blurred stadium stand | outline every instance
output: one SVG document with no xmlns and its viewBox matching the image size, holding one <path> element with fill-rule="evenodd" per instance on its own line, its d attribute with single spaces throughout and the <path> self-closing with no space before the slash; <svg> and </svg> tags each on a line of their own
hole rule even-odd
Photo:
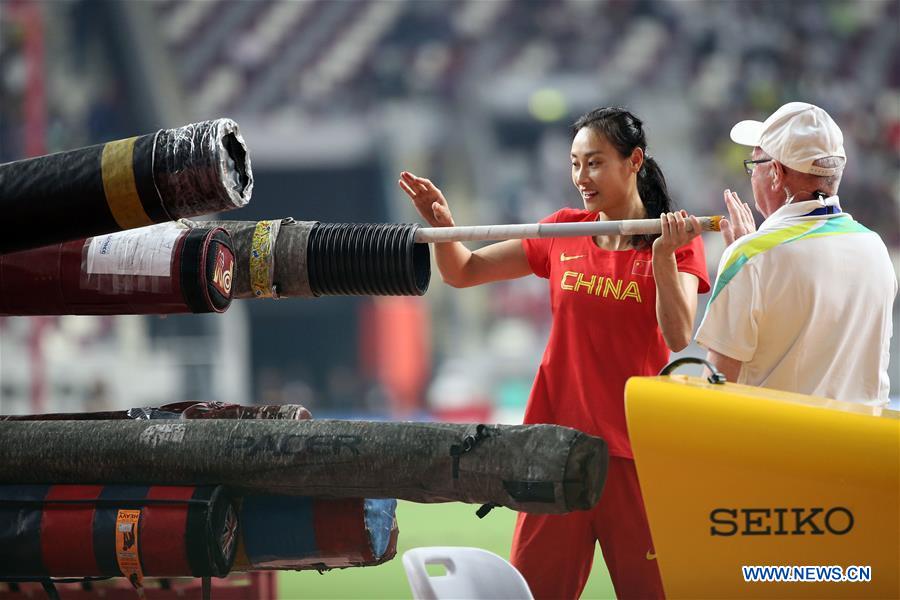
<svg viewBox="0 0 900 600">
<path fill-rule="evenodd" d="M 418 220 L 394 181 L 402 168 L 430 177 L 446 192 L 459 224 L 536 221 L 561 206 L 580 204 L 568 176 L 569 122 L 596 105 L 624 104 L 646 120 L 651 153 L 658 159 L 681 206 L 695 213 L 721 213 L 723 188 L 737 189 L 747 201 L 752 196 L 740 162 L 746 152 L 729 141 L 728 130 L 739 119 L 761 117 L 790 99 L 810 101 L 826 108 L 844 130 L 849 159 L 841 189 L 844 208 L 881 235 L 900 263 L 900 4 L 894 0 L 760 0 L 753 2 L 721 0 L 455 0 L 428 2 L 397 0 L 257 2 L 228 0 L 129 2 L 70 0 L 43 3 L 1 0 L 0 13 L 0 162 L 29 156 L 30 123 L 41 123 L 43 149 L 56 151 L 219 116 L 237 119 L 250 148 L 257 185 L 251 205 L 226 217 L 240 219 L 283 217 L 340 222 Z M 428 406 L 444 414 L 500 406 L 502 419 L 518 420 L 546 339 L 549 316 L 545 283 L 533 277 L 465 291 L 447 290 L 435 273 L 429 295 L 413 302 L 432 315 L 431 326 L 413 332 L 434 354 L 424 362 L 418 401 L 399 401 L 397 379 L 374 367 L 365 324 L 379 302 L 368 297 L 234 303 L 225 320 L 183 317 L 103 320 L 109 347 L 115 349 L 121 327 L 143 330 L 140 354 L 165 383 L 125 403 L 176 401 L 185 398 L 307 403 L 315 414 L 411 414 Z M 30 391 L 24 355 L 33 329 L 16 318 L 0 320 L 0 411 L 25 412 Z M 27 114 L 37 77 L 43 89 L 43 122 Z M 128 389 L 99 368 L 80 394 L 87 397 L 95 379 L 114 391 Z M 716 236 L 705 237 L 712 276 L 723 246 Z M 897 314 L 895 309 L 892 392 L 899 394 Z M 229 348 L 229 374 L 208 357 L 209 348 Z M 40 73 L 30 71 L 36 35 L 43 51 Z M 244 331 L 243 348 L 233 349 L 232 331 Z M 56 395 L 50 409 L 76 409 Z M 22 17 L 36 6 L 39 26 Z"/>
</svg>

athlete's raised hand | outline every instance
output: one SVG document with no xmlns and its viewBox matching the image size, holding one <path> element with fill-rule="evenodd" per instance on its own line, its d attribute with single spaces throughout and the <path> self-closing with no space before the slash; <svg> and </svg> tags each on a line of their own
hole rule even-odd
<svg viewBox="0 0 900 600">
<path fill-rule="evenodd" d="M 748 204 L 741 201 L 737 193 L 727 189 L 724 192 L 725 203 L 729 214 L 729 218 L 722 218 L 719 227 L 727 247 L 737 239 L 743 236 L 756 231 L 756 227 L 752 212 Z"/>
<path fill-rule="evenodd" d="M 411 199 L 422 218 L 430 225 L 434 227 L 446 227 L 455 225 L 447 202 L 440 189 L 435 186 L 429 179 L 418 177 L 411 173 L 405 171 L 400 174 L 398 185 Z"/>
</svg>

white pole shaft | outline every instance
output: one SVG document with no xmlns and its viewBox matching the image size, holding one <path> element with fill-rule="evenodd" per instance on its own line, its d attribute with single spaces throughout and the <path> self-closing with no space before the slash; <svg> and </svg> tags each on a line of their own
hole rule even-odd
<svg viewBox="0 0 900 600">
<path fill-rule="evenodd" d="M 571 237 L 605 235 L 641 235 L 662 233 L 659 219 L 636 219 L 634 220 L 576 222 L 572 223 L 546 223 L 422 228 L 417 229 L 415 235 L 415 243 L 437 243 L 459 241 L 490 241 L 531 238 Z M 699 217 L 702 229 L 706 231 L 718 231 L 720 216 Z M 692 230 L 688 222 L 688 231 Z"/>
</svg>

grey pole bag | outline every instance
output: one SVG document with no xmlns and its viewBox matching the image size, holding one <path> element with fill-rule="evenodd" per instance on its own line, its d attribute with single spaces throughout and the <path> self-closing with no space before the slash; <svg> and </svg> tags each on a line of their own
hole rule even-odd
<svg viewBox="0 0 900 600">
<path fill-rule="evenodd" d="M 504 506 L 524 512 L 560 513 L 591 508 L 599 499 L 605 479 L 608 459 L 607 444 L 601 439 L 567 427 L 552 425 L 464 425 L 437 423 L 343 421 L 215 420 L 198 419 L 175 422 L 147 421 L 0 421 L 0 483 L 47 483 L 177 485 L 223 484 L 245 492 L 331 497 L 399 498 L 423 503 L 454 501 Z"/>
</svg>

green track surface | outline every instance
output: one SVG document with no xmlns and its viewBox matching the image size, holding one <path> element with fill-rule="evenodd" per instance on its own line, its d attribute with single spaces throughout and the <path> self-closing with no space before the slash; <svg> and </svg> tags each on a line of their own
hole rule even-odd
<svg viewBox="0 0 900 600">
<path fill-rule="evenodd" d="M 508 559 L 516 512 L 498 507 L 482 520 L 475 516 L 477 506 L 458 503 L 432 504 L 420 504 L 400 501 L 397 510 L 399 533 L 397 556 L 392 560 L 378 567 L 356 568 L 329 571 L 321 574 L 315 571 L 280 572 L 278 582 L 279 599 L 303 599 L 412 598 L 401 559 L 402 553 L 411 548 L 426 546 L 468 546 L 484 548 Z M 593 570 L 582 598 L 591 599 L 614 598 L 614 592 L 598 546 L 595 556 Z"/>
</svg>

